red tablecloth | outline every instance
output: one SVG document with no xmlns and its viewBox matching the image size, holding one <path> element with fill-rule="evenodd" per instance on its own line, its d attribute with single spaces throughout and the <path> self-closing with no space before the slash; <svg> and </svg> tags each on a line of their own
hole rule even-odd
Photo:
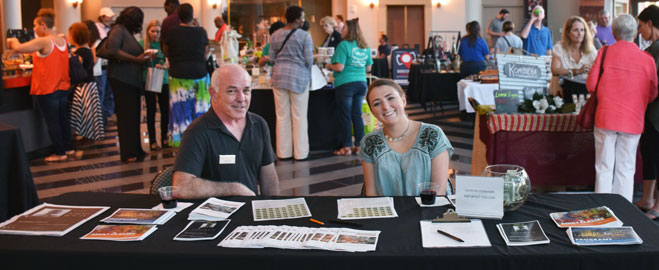
<svg viewBox="0 0 659 270">
<path fill-rule="evenodd" d="M 576 114 L 554 114 L 550 115 L 528 114 L 490 114 L 480 116 L 480 138 L 485 144 L 487 149 L 486 154 L 488 164 L 515 164 L 524 167 L 528 172 L 532 185 L 595 185 L 595 172 L 594 165 L 595 161 L 594 140 L 592 130 L 585 130 L 576 124 Z M 635 181 L 642 181 L 642 169 L 640 153 L 637 151 L 637 167 Z"/>
</svg>

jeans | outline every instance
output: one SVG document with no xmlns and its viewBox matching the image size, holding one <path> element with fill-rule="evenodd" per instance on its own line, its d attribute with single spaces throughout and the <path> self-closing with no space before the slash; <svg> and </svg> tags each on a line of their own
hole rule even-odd
<svg viewBox="0 0 659 270">
<path fill-rule="evenodd" d="M 71 150 L 73 149 L 71 132 L 71 128 L 68 117 L 67 98 L 69 91 L 62 90 L 58 90 L 48 95 L 37 95 L 36 97 L 38 105 L 44 117 L 48 130 L 49 135 L 54 147 L 56 155 L 65 155 L 65 151 Z"/>
<path fill-rule="evenodd" d="M 461 79 L 473 74 L 477 74 L 481 71 L 485 70 L 486 68 L 485 63 L 482 61 L 463 61 L 460 66 L 460 77 Z"/>
<path fill-rule="evenodd" d="M 99 83 L 99 88 L 103 88 L 104 95 L 100 97 L 102 104 L 103 115 L 105 120 L 103 121 L 107 121 L 107 118 L 111 116 L 115 111 L 115 107 L 114 96 L 112 88 L 107 77 L 107 70 L 103 70 L 101 74 L 103 87 Z"/>
<path fill-rule="evenodd" d="M 343 84 L 335 89 L 335 94 L 340 126 L 340 142 L 342 143 L 342 147 L 352 147 L 352 134 L 351 127 L 354 132 L 355 140 L 355 146 L 359 146 L 361 140 L 364 136 L 364 124 L 361 115 L 362 113 L 361 108 L 367 88 L 366 82 L 360 81 Z"/>
<path fill-rule="evenodd" d="M 168 140 L 169 114 L 170 106 L 169 101 L 170 93 L 168 84 L 163 84 L 161 93 L 157 93 L 148 91 L 145 91 L 145 100 L 147 108 L 147 127 L 149 136 L 149 140 L 150 144 L 157 143 L 156 137 L 155 126 L 156 104 L 157 103 L 160 110 L 160 120 L 161 142 L 167 142 Z M 163 143 L 164 146 L 167 143 Z"/>
</svg>

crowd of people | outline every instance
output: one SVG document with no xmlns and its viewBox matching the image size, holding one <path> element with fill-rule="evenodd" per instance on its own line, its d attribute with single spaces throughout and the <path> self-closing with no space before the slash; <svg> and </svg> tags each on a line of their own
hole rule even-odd
<svg viewBox="0 0 659 270">
<path fill-rule="evenodd" d="M 140 162 L 146 155 L 140 140 L 141 95 L 145 96 L 150 147 L 153 152 L 165 147 L 180 147 L 174 169 L 174 184 L 181 187 L 179 197 L 186 198 L 231 195 L 279 194 L 278 179 L 274 167 L 274 160 L 306 160 L 309 156 L 307 112 L 314 46 L 302 7 L 292 6 L 286 9 L 286 23 L 272 23 L 260 64 L 273 66 L 272 82 L 276 117 L 276 146 L 273 151 L 268 126 L 260 116 L 248 112 L 251 98 L 251 78 L 244 68 L 235 64 L 224 65 L 210 74 L 206 67 L 209 40 L 205 30 L 194 21 L 193 6 L 173 0 L 166 0 L 164 6 L 168 15 L 163 21 L 153 20 L 142 30 L 144 12 L 138 7 L 127 7 L 117 16 L 108 8 L 101 9 L 98 20 L 72 24 L 65 38 L 55 34 L 53 9 L 41 9 L 34 20 L 34 30 L 38 38 L 22 44 L 12 37 L 6 42 L 11 50 L 22 53 L 35 53 L 31 92 L 46 120 L 55 152 L 46 161 L 63 161 L 74 152 L 71 131 L 96 140 L 107 125 L 107 117 L 116 111 L 121 161 Z M 518 50 L 530 55 L 552 55 L 550 94 L 564 95 L 559 76 L 579 77 L 585 79 L 587 90 L 598 98 L 594 132 L 595 142 L 596 193 L 617 193 L 632 201 L 636 151 L 640 141 L 643 158 L 644 194 L 638 205 L 652 218 L 659 218 L 659 197 L 654 199 L 659 158 L 659 106 L 657 102 L 657 65 L 659 57 L 659 7 L 652 5 L 641 12 L 637 19 L 625 13 L 615 17 L 609 26 L 610 16 L 605 12 L 599 13 L 597 26 L 578 16 L 569 17 L 564 24 L 560 41 L 553 45 L 551 31 L 542 23 L 546 13 L 542 7 L 535 7 L 528 22 L 517 37 L 508 11 L 504 9 L 487 24 L 488 43 L 480 36 L 481 26 L 477 21 L 469 22 L 459 48 L 462 61 L 460 72 L 463 77 L 485 70 L 484 60 L 493 54 Z M 410 120 L 405 113 L 406 95 L 393 80 L 381 79 L 367 85 L 366 76 L 373 62 L 370 48 L 365 40 L 357 18 L 346 20 L 338 16 L 321 18 L 320 23 L 327 36 L 319 45 L 336 49 L 326 69 L 333 71 L 340 140 L 335 155 L 357 154 L 362 160 L 365 196 L 416 195 L 417 183 L 430 181 L 439 185 L 441 194 L 453 192 L 448 177 L 448 163 L 454 149 L 440 127 Z M 147 67 L 165 70 L 161 92 L 144 92 Z M 361 112 L 364 99 L 382 128 L 365 135 Z M 73 82 L 68 44 L 88 76 Z M 219 16 L 214 22 L 219 29 L 213 40 L 219 41 L 230 28 Z M 385 57 L 391 52 L 384 34 L 379 41 L 378 56 Z M 155 127 L 156 107 L 160 109 L 161 134 L 159 142 Z M 644 52 L 634 43 L 637 33 L 648 45 Z M 69 113 L 69 103 L 76 104 L 79 114 Z M 145 39 L 138 41 L 134 36 L 143 30 Z"/>
</svg>

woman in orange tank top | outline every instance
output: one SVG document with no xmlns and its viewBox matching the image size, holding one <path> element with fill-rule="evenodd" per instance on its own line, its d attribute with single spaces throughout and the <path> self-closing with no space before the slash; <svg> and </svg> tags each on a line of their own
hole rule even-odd
<svg viewBox="0 0 659 270">
<path fill-rule="evenodd" d="M 22 44 L 15 38 L 7 39 L 8 48 L 19 53 L 33 53 L 33 69 L 30 94 L 36 96 L 38 105 L 46 121 L 50 138 L 53 143 L 55 153 L 44 160 L 48 162 L 63 161 L 67 160 L 67 154 L 74 154 L 71 137 L 71 129 L 67 115 L 67 97 L 70 84 L 68 63 L 68 50 L 66 40 L 55 35 L 53 28 L 55 15 L 53 9 L 44 8 L 39 10 L 37 16 L 34 20 L 34 31 L 38 38 Z"/>
</svg>

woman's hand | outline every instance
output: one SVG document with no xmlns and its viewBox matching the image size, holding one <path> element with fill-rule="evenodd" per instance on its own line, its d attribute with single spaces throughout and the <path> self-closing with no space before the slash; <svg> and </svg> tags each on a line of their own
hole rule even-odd
<svg viewBox="0 0 659 270">
<path fill-rule="evenodd" d="M 575 75 L 579 74 L 588 73 L 590 71 L 590 67 L 587 65 L 585 65 L 583 66 L 578 69 L 577 70 Z"/>
<path fill-rule="evenodd" d="M 332 64 L 330 63 L 326 63 L 325 65 L 325 69 L 332 71 Z"/>
</svg>

